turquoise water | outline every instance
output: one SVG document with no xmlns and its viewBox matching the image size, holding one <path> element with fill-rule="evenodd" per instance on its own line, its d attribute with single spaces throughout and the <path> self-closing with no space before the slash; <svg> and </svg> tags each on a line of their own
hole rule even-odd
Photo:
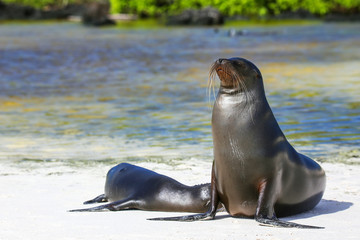
<svg viewBox="0 0 360 240">
<path fill-rule="evenodd" d="M 352 156 L 359 156 L 360 136 L 360 24 L 326 24 L 255 26 L 242 26 L 237 29 L 246 30 L 244 36 L 228 37 L 229 27 L 219 28 L 217 32 L 212 28 L 168 28 L 164 27 L 150 28 L 126 28 L 118 27 L 97 29 L 84 27 L 73 23 L 43 23 L 21 24 L 1 24 L 0 27 L 0 160 L 13 162 L 60 161 L 75 163 L 79 162 L 118 161 L 159 161 L 170 162 L 175 159 L 185 161 L 194 158 L 212 161 L 211 106 L 207 93 L 207 82 L 209 67 L 217 58 L 239 56 L 253 61 L 262 72 L 269 102 L 283 131 L 295 148 L 302 152 L 322 161 L 343 161 Z"/>
</svg>

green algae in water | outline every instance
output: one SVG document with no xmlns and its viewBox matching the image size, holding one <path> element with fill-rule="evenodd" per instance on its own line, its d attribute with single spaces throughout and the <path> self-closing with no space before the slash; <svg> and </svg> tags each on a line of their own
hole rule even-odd
<svg viewBox="0 0 360 240">
<path fill-rule="evenodd" d="M 337 154 L 329 154 L 329 156 L 325 157 L 320 157 L 316 159 L 317 161 L 321 162 L 340 163 L 350 165 L 360 165 L 360 149 L 356 148 L 358 149 L 355 149 L 347 151 L 341 151 Z"/>
<path fill-rule="evenodd" d="M 165 27 L 164 23 L 160 20 L 156 19 L 138 19 L 140 20 L 132 21 L 118 21 L 115 26 L 111 26 L 110 28 L 124 29 L 154 29 L 163 28 Z"/>
<path fill-rule="evenodd" d="M 290 94 L 289 93 L 289 97 L 303 97 L 312 98 L 320 95 L 320 93 L 313 91 L 302 90 L 301 92 L 301 90 Z"/>
<path fill-rule="evenodd" d="M 360 109 L 360 102 L 351 102 L 347 104 L 348 106 L 348 108 L 353 109 Z M 360 116 L 360 113 L 359 114 Z"/>
</svg>

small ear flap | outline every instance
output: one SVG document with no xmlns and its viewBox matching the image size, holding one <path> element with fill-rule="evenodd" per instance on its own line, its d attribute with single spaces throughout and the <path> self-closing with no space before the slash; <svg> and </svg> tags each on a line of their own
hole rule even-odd
<svg viewBox="0 0 360 240">
<path fill-rule="evenodd" d="M 262 75 L 258 72 L 256 70 L 256 77 L 257 79 L 261 79 L 262 77 Z"/>
<path fill-rule="evenodd" d="M 263 78 L 262 77 L 261 73 L 260 73 L 254 69 L 251 70 L 253 71 L 255 78 L 256 76 L 256 80 L 257 79 Z"/>
</svg>

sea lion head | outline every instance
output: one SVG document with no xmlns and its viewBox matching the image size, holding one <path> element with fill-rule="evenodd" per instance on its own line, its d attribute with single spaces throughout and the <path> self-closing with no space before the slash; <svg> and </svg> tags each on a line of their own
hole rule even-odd
<svg viewBox="0 0 360 240">
<path fill-rule="evenodd" d="M 262 76 L 258 68 L 251 62 L 243 58 L 231 58 L 227 59 L 221 58 L 216 61 L 211 68 L 210 73 L 210 78 L 213 79 L 216 73 L 220 80 L 220 84 L 222 88 L 231 89 L 242 92 L 252 91 L 258 89 L 259 91 L 263 91 L 263 83 Z"/>
</svg>

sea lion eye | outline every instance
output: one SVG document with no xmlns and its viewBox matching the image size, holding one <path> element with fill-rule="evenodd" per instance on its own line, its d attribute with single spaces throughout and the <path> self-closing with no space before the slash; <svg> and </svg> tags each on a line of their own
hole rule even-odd
<svg viewBox="0 0 360 240">
<path fill-rule="evenodd" d="M 246 69 L 247 66 L 246 65 L 243 61 L 238 61 L 240 60 L 234 62 L 236 66 L 237 67 L 242 69 Z"/>
</svg>

